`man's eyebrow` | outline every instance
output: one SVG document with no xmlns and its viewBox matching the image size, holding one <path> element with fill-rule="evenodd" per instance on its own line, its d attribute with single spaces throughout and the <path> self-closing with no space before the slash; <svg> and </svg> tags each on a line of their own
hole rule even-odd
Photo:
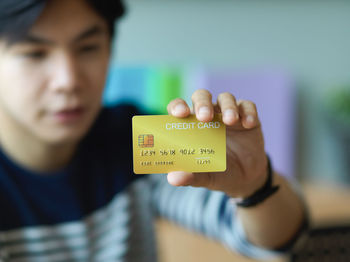
<svg viewBox="0 0 350 262">
<path fill-rule="evenodd" d="M 78 42 L 86 39 L 92 37 L 104 34 L 105 32 L 102 27 L 98 25 L 93 25 L 95 26 L 92 26 L 86 30 L 84 31 L 76 37 L 74 38 L 72 42 Z"/>
<path fill-rule="evenodd" d="M 22 37 L 16 41 L 16 43 L 31 44 L 35 44 L 54 45 L 55 41 L 33 34 L 27 34 Z M 85 30 L 77 36 L 73 38 L 72 43 L 75 43 L 86 39 L 95 36 L 101 35 L 105 33 L 105 31 L 101 26 L 97 25 L 94 25 Z"/>
<path fill-rule="evenodd" d="M 55 43 L 52 40 L 46 39 L 39 36 L 28 34 L 23 37 L 19 39 L 14 43 L 18 42 L 16 43 L 33 44 L 39 44 L 52 45 Z"/>
</svg>

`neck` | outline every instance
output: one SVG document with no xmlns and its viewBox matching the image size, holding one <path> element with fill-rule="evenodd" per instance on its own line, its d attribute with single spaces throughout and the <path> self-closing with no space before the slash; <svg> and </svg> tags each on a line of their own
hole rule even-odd
<svg viewBox="0 0 350 262">
<path fill-rule="evenodd" d="M 20 128 L 12 128 L 5 125 L 1 125 L 0 130 L 0 141 L 1 147 L 5 154 L 18 164 L 33 171 L 41 173 L 46 173 L 56 171 L 64 167 L 69 163 L 75 152 L 78 143 L 50 144 L 45 142 L 31 134 L 26 133 L 24 134 L 17 131 L 22 129 Z"/>
</svg>

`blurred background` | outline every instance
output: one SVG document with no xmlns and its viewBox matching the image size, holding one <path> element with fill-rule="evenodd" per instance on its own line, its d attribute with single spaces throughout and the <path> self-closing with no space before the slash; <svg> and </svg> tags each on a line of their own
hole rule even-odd
<svg viewBox="0 0 350 262">
<path fill-rule="evenodd" d="M 250 99 L 256 102 L 263 125 L 267 149 L 277 170 L 290 177 L 294 177 L 307 184 L 321 184 L 343 189 L 348 193 L 350 185 L 350 0 L 303 0 L 298 1 L 268 0 L 147 0 L 125 0 L 129 12 L 118 25 L 118 36 L 115 41 L 110 73 L 104 98 L 106 104 L 131 101 L 152 112 L 164 113 L 165 106 L 172 99 L 180 96 L 188 101 L 192 91 L 198 88 L 207 88 L 215 95 L 222 91 L 230 91 L 239 98 Z M 331 196 L 327 190 L 312 196 L 312 203 L 319 203 Z M 341 206 L 345 210 L 349 210 L 349 206 Z"/>
<path fill-rule="evenodd" d="M 340 99 L 332 96 L 339 91 L 344 99 L 343 89 L 350 90 L 350 0 L 307 0 L 302 1 L 254 0 L 248 1 L 236 0 L 126 0 L 128 12 L 119 25 L 118 36 L 115 42 L 111 73 L 106 94 L 107 103 L 123 100 L 135 100 L 144 107 L 162 111 L 170 98 L 181 96 L 188 100 L 192 91 L 198 88 L 205 88 L 231 91 L 240 98 L 246 99 L 264 97 L 257 101 L 261 114 L 265 113 L 270 115 L 260 115 L 264 120 L 264 127 L 273 126 L 280 129 L 273 134 L 292 141 L 278 141 L 282 146 L 273 145 L 281 151 L 273 154 L 289 157 L 294 167 L 279 167 L 289 175 L 331 182 L 339 182 L 350 181 L 350 175 L 345 162 L 350 162 L 350 157 L 343 159 L 346 148 L 349 154 L 349 142 L 345 145 L 339 129 L 347 127 L 337 122 L 340 113 L 332 111 L 325 106 L 338 107 L 337 102 L 345 103 L 350 101 L 329 101 Z M 266 142 L 270 145 L 269 134 L 265 132 Z M 254 91 L 245 91 L 253 85 L 257 86 Z M 254 92 L 260 93 L 254 98 Z M 289 134 L 278 134 L 285 131 Z M 344 132 L 350 133 L 350 128 Z"/>
</svg>

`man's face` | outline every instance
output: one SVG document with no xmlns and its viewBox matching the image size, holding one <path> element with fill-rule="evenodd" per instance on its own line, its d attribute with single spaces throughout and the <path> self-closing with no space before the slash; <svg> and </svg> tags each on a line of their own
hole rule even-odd
<svg viewBox="0 0 350 262">
<path fill-rule="evenodd" d="M 52 144 L 76 142 L 85 134 L 93 122 L 100 108 L 101 100 L 108 64 L 110 52 L 110 37 L 106 22 L 100 17 L 82 0 L 51 0 L 42 14 L 23 39 L 11 45 L 0 39 L 0 126 L 8 125 L 12 128 L 20 129 L 23 134 L 33 136 L 48 144 Z"/>
</svg>

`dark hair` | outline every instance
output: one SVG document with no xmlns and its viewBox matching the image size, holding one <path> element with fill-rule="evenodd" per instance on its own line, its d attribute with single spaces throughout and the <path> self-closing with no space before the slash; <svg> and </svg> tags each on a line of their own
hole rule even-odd
<svg viewBox="0 0 350 262">
<path fill-rule="evenodd" d="M 10 42 L 14 42 L 22 36 L 26 34 L 42 12 L 48 0 L 0 0 L 0 38 L 2 37 Z M 116 20 L 122 16 L 125 12 L 124 6 L 121 0 L 86 0 L 90 5 L 99 15 L 105 19 L 108 25 L 111 36 L 114 34 L 114 27 Z"/>
</svg>

